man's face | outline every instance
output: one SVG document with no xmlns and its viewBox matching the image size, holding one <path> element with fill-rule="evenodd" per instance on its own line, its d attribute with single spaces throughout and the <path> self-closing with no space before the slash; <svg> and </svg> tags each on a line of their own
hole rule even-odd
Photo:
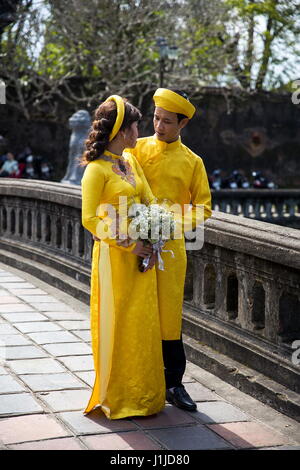
<svg viewBox="0 0 300 470">
<path fill-rule="evenodd" d="M 188 123 L 188 118 L 183 119 L 178 123 L 178 118 L 176 113 L 168 111 L 160 107 L 156 107 L 154 112 L 153 123 L 156 137 L 161 141 L 169 143 L 173 142 L 177 140 L 180 134 L 181 129 Z"/>
</svg>

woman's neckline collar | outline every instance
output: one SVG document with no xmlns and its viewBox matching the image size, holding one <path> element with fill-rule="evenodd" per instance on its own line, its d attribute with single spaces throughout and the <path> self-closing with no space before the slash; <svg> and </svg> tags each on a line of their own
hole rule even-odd
<svg viewBox="0 0 300 470">
<path fill-rule="evenodd" d="M 103 153 L 103 154 L 111 157 L 117 159 L 122 159 L 123 157 L 123 155 L 119 155 L 115 154 L 110 151 L 106 149 Z"/>
</svg>

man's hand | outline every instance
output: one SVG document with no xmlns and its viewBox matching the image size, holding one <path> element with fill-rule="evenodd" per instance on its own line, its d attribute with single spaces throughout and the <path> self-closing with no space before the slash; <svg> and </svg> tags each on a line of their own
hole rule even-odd
<svg viewBox="0 0 300 470">
<path fill-rule="evenodd" d="M 136 245 L 132 253 L 143 258 L 145 258 L 152 254 L 152 246 L 150 245 L 144 245 L 144 244 L 141 240 L 137 241 Z"/>
</svg>

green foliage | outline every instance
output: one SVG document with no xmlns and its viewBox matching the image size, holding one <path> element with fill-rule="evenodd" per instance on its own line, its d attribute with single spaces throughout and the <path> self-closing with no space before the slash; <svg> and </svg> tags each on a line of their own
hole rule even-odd
<svg viewBox="0 0 300 470">
<path fill-rule="evenodd" d="M 182 34 L 183 43 L 187 40 L 189 33 L 188 46 L 186 53 L 186 64 L 198 70 L 199 64 L 206 75 L 207 71 L 216 84 L 226 84 L 232 81 L 247 90 L 273 87 L 272 82 L 275 75 L 280 73 L 278 66 L 289 62 L 285 69 L 289 68 L 292 58 L 296 58 L 299 52 L 297 48 L 300 29 L 300 0 L 285 1 L 281 0 L 213 0 L 209 2 L 187 0 L 185 4 L 186 10 L 186 28 Z M 280 54 L 280 50 L 287 50 L 289 58 Z"/>
<path fill-rule="evenodd" d="M 92 0 L 85 2 L 78 0 L 44 0 L 44 8 L 24 0 L 23 8 L 19 7 L 17 21 L 6 29 L 1 38 L 0 75 L 9 86 L 9 101 L 29 118 L 32 111 L 57 118 L 57 100 L 76 110 L 80 106 L 91 108 L 110 93 L 121 93 L 139 106 L 159 83 L 160 60 L 156 37 L 164 36 L 169 43 L 178 45 L 180 56 L 172 69 L 166 61 L 165 81 L 167 86 L 181 88 L 194 94 L 203 86 L 239 86 L 245 90 L 282 88 L 296 78 L 292 60 L 299 54 L 297 41 L 300 31 L 299 0 L 175 0 Z"/>
</svg>

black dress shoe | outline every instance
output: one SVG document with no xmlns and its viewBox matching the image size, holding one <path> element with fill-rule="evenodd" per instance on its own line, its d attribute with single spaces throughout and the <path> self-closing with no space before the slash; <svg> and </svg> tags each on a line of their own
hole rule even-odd
<svg viewBox="0 0 300 470">
<path fill-rule="evenodd" d="M 170 403 L 178 407 L 179 408 L 184 409 L 188 411 L 194 411 L 198 408 L 196 404 L 189 395 L 186 391 L 184 387 L 183 386 L 181 387 L 175 387 L 171 389 L 167 389 L 166 394 L 166 400 Z"/>
</svg>

